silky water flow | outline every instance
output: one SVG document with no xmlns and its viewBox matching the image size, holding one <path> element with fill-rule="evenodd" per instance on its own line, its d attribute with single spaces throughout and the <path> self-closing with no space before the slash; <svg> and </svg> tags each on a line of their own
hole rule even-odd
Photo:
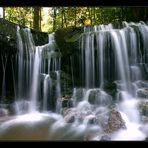
<svg viewBox="0 0 148 148">
<path fill-rule="evenodd" d="M 81 87 L 76 87 L 74 83 L 74 65 L 73 65 L 75 58 L 70 57 L 71 62 L 70 67 L 71 65 L 73 88 L 73 93 L 71 99 L 73 102 L 73 107 L 69 109 L 63 114 L 62 108 L 61 75 L 61 64 L 60 51 L 56 49 L 54 37 L 54 33 L 49 34 L 49 42 L 42 46 L 35 46 L 30 29 L 23 29 L 17 28 L 18 46 L 18 54 L 11 59 L 16 62 L 12 62 L 12 67 L 15 96 L 15 101 L 13 104 L 15 115 L 13 119 L 4 122 L 0 124 L 0 139 L 5 140 L 79 140 L 83 141 L 88 140 L 94 140 L 98 141 L 102 140 L 102 137 L 107 136 L 106 141 L 108 138 L 112 141 L 117 140 L 145 140 L 148 133 L 148 125 L 141 121 L 142 116 L 139 110 L 138 105 L 141 100 L 140 94 L 147 89 L 148 85 L 146 78 L 147 73 L 148 37 L 148 28 L 147 24 L 141 23 L 131 23 L 123 22 L 123 28 L 115 29 L 112 24 L 89 27 L 84 27 L 84 33 L 80 36 L 79 60 L 80 69 L 79 74 L 81 78 Z M 116 123 L 112 122 L 116 126 L 109 125 L 111 113 L 113 111 L 124 121 L 124 128 L 120 127 L 117 131 Z M 2 95 L 5 91 L 5 69 L 7 65 L 7 56 L 1 57 L 3 65 L 3 74 Z M 110 83 L 117 87 L 115 88 L 110 88 L 115 90 L 113 95 L 106 87 Z M 148 96 L 147 96 L 142 100 L 146 100 Z M 113 119 L 116 118 L 114 113 Z"/>
</svg>

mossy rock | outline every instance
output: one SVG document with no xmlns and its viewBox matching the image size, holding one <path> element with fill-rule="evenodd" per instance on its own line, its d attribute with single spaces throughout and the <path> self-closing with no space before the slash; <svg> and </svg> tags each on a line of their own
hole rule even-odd
<svg viewBox="0 0 148 148">
<path fill-rule="evenodd" d="M 28 28 L 25 26 L 23 26 L 13 23 L 2 18 L 0 18 L 0 53 L 3 54 L 16 54 L 17 50 L 17 35 L 16 30 L 17 32 L 17 26 L 19 26 L 21 28 Z M 36 46 L 40 46 L 48 43 L 48 33 L 44 32 L 36 31 L 38 30 L 31 29 L 32 37 L 33 35 L 34 42 Z"/>
<path fill-rule="evenodd" d="M 141 115 L 148 116 L 148 100 L 146 99 L 144 100 L 140 100 L 138 106 L 139 111 Z"/>
<path fill-rule="evenodd" d="M 70 36 L 66 36 L 65 39 L 66 42 L 77 42 L 75 41 L 79 40 L 79 38 L 80 38 L 82 33 L 80 32 L 76 32 L 74 35 Z"/>
<path fill-rule="evenodd" d="M 55 39 L 56 43 L 58 46 L 62 54 L 62 56 L 66 56 L 71 55 L 76 51 L 79 49 L 79 37 L 80 39 L 82 32 L 83 34 L 83 27 L 68 27 L 70 28 L 65 28 L 57 30 L 55 33 Z"/>
</svg>

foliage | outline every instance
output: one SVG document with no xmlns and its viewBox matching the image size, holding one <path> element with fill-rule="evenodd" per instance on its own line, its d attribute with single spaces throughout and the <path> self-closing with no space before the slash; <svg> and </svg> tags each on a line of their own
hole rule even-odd
<svg viewBox="0 0 148 148">
<path fill-rule="evenodd" d="M 6 7 L 5 10 L 5 19 L 9 20 L 10 21 L 18 24 L 23 26 L 27 26 L 31 28 L 33 28 L 33 8 L 31 7 Z"/>
<path fill-rule="evenodd" d="M 91 20 L 91 24 L 93 25 L 100 24 L 107 24 L 116 22 L 127 21 L 132 21 L 136 22 L 141 21 L 146 21 L 148 17 L 148 8 L 146 7 L 50 7 L 46 8 L 47 13 L 45 15 L 45 8 L 40 6 L 41 10 L 41 15 L 39 20 L 41 21 L 41 31 L 48 32 L 56 31 L 57 30 L 61 28 L 64 28 L 72 26 L 77 27 L 84 25 L 81 20 L 82 18 L 89 19 Z M 5 7 L 5 19 L 6 19 L 15 23 L 32 28 L 33 28 L 33 24 L 34 20 L 33 15 L 34 17 L 34 7 Z"/>
</svg>

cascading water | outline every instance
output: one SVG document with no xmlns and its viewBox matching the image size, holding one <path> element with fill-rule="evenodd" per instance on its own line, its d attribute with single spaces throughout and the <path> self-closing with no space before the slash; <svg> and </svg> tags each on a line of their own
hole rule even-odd
<svg viewBox="0 0 148 148">
<path fill-rule="evenodd" d="M 145 137 L 139 129 L 140 123 L 140 114 L 138 109 L 138 105 L 139 99 L 137 96 L 137 91 L 140 89 L 138 85 L 140 81 L 144 80 L 145 75 L 144 75 L 143 67 L 147 60 L 146 55 L 147 52 L 146 47 L 147 45 L 146 40 L 147 36 L 145 34 L 147 26 L 140 23 L 138 24 L 131 23 L 126 23 L 126 27 L 122 29 L 113 29 L 113 26 L 94 26 L 94 28 L 88 29 L 85 28 L 84 34 L 82 35 L 80 43 L 81 43 L 81 49 L 80 47 L 82 57 L 80 62 L 82 70 L 82 84 L 85 88 L 85 92 L 81 100 L 87 101 L 91 104 L 96 106 L 96 100 L 102 100 L 107 103 L 104 104 L 106 109 L 113 105 L 113 99 L 108 93 L 105 89 L 105 83 L 108 81 L 112 81 L 116 84 L 117 88 L 116 99 L 118 101 L 114 101 L 118 109 L 126 122 L 127 130 L 123 130 L 124 132 L 115 136 L 113 136 L 113 140 L 118 140 L 118 137 L 122 137 L 122 140 L 139 140 Z M 130 134 L 127 138 L 122 136 L 130 131 L 132 126 L 132 130 L 136 130 L 135 135 Z M 140 36 L 142 33 L 144 51 L 142 56 L 142 52 L 140 42 Z M 73 97 L 78 98 L 77 90 L 75 87 Z M 96 93 L 96 90 L 98 90 L 104 93 Z M 96 108 L 99 109 L 99 103 Z M 106 98 L 104 95 L 101 94 L 106 94 Z M 131 26 L 134 25 L 134 27 Z"/>
<path fill-rule="evenodd" d="M 56 111 L 57 113 L 61 113 L 61 106 L 62 108 L 61 103 L 61 94 L 60 81 L 60 75 L 59 71 L 56 71 L 57 80 L 56 91 L 57 97 L 56 95 L 57 100 L 56 107 Z"/>
<path fill-rule="evenodd" d="M 16 93 L 16 101 L 14 107 L 16 110 L 17 114 L 21 114 L 23 113 L 30 112 L 39 111 L 40 109 L 45 111 L 50 110 L 48 106 L 48 98 L 53 99 L 51 98 L 52 90 L 52 79 L 50 75 L 52 71 L 56 74 L 58 73 L 57 70 L 60 70 L 60 60 L 58 57 L 58 52 L 55 51 L 55 47 L 54 34 L 50 34 L 49 37 L 49 43 L 42 46 L 35 46 L 34 43 L 32 35 L 29 29 L 20 29 L 18 26 L 17 30 L 18 44 L 18 57 L 16 62 L 18 65 L 18 78 L 16 86 L 18 91 Z M 59 82 L 60 76 L 59 78 L 57 74 L 57 80 L 56 84 L 58 86 L 58 91 L 56 97 L 59 98 L 60 91 L 60 86 Z M 27 111 L 22 111 L 24 109 Z M 41 102 L 41 98 L 42 96 L 42 100 Z M 43 79 L 41 78 L 44 77 Z"/>
<path fill-rule="evenodd" d="M 48 96 L 48 90 L 52 91 L 48 88 L 51 87 L 47 85 L 51 84 L 50 85 L 52 84 L 51 81 L 50 75 L 47 74 L 47 76 L 46 74 L 44 79 L 43 86 L 43 110 L 47 111 L 47 106 L 48 102 L 47 104 Z"/>
<path fill-rule="evenodd" d="M 12 61 L 12 67 L 15 95 L 15 106 L 17 117 L 16 119 L 8 120 L 0 125 L 0 139 L 29 140 L 102 140 L 105 136 L 107 140 L 144 140 L 148 134 L 147 131 L 147 123 L 145 126 L 141 120 L 141 115 L 139 111 L 138 104 L 141 101 L 139 97 L 148 98 L 147 93 L 148 84 L 145 80 L 147 77 L 147 57 L 148 53 L 147 49 L 148 29 L 147 25 L 143 23 L 130 23 L 124 22 L 122 29 L 114 29 L 113 24 L 87 27 L 84 27 L 84 32 L 80 38 L 80 51 L 78 52 L 79 62 L 79 77 L 83 79 L 80 80 L 79 89 L 75 85 L 75 81 L 80 78 L 75 78 L 75 69 L 78 69 L 74 64 L 77 59 L 72 55 L 70 58 L 70 70 L 72 81 L 73 93 L 70 100 L 65 101 L 73 101 L 73 105 L 69 108 L 63 108 L 62 103 L 62 84 L 61 75 L 62 77 L 60 52 L 56 48 L 54 37 L 54 34 L 49 34 L 48 38 L 49 40 L 48 44 L 41 46 L 35 46 L 32 35 L 29 29 L 23 29 L 17 28 L 18 46 L 18 53 L 16 56 L 16 64 L 15 68 Z M 139 130 L 144 125 L 144 130 Z M 13 135 L 13 129 L 17 134 Z M 33 132 L 37 130 L 37 134 Z"/>
<path fill-rule="evenodd" d="M 38 82 L 39 84 L 38 78 L 39 80 L 39 69 L 40 63 L 40 59 L 39 55 L 40 57 L 40 52 L 42 52 L 42 48 L 41 50 L 40 47 L 37 47 L 35 51 L 34 63 L 33 68 L 33 73 L 32 84 L 30 94 L 31 105 L 30 106 L 30 111 L 36 111 L 37 109 L 36 110 L 37 105 L 38 95 L 38 84 L 39 86 Z"/>
</svg>

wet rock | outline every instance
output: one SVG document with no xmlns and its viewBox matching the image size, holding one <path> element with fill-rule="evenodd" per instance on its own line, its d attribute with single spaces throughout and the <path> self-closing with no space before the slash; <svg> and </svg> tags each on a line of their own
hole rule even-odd
<svg viewBox="0 0 148 148">
<path fill-rule="evenodd" d="M 89 93 L 88 100 L 90 104 L 94 105 L 105 106 L 109 106 L 110 105 L 112 101 L 112 97 L 103 91 L 99 89 L 92 89 Z"/>
<path fill-rule="evenodd" d="M 64 108 L 63 111 L 63 116 L 64 118 L 67 123 L 71 123 L 75 121 L 76 120 L 80 123 L 92 124 L 96 124 L 96 117 L 92 112 L 88 110 L 84 110 L 82 109 L 80 110 L 76 108 Z"/>
<path fill-rule="evenodd" d="M 145 124 L 141 126 L 140 125 L 139 130 L 141 130 L 145 135 L 146 133 L 147 138 L 148 136 L 148 124 Z"/>
<path fill-rule="evenodd" d="M 70 96 L 64 96 L 62 99 L 62 107 L 65 108 L 65 107 L 69 108 L 73 107 L 73 101 Z"/>
<path fill-rule="evenodd" d="M 64 120 L 68 123 L 73 123 L 74 122 L 76 118 L 75 119 L 76 113 L 74 109 L 72 109 L 64 108 L 63 111 Z"/>
<path fill-rule="evenodd" d="M 4 54 L 4 53 L 7 54 L 16 54 L 17 52 L 17 35 L 16 37 L 17 24 L 11 22 L 2 18 L 0 18 L 0 45 L 1 49 L 0 47 L 0 52 Z M 43 45 L 47 43 L 48 43 L 48 33 L 42 32 L 32 29 L 31 30 L 33 36 L 34 42 L 36 46 Z M 19 25 L 21 29 L 22 28 L 26 28 L 26 26 L 23 26 Z"/>
<path fill-rule="evenodd" d="M 64 107 L 62 113 L 64 117 L 73 112 L 75 112 L 75 109 L 73 108 L 69 108 L 65 107 L 65 109 Z"/>
<path fill-rule="evenodd" d="M 68 102 L 67 106 L 69 107 L 67 108 L 70 108 L 74 106 L 73 100 L 71 98 Z"/>
<path fill-rule="evenodd" d="M 96 124 L 96 116 L 94 115 L 89 115 L 87 116 L 86 116 L 84 120 L 89 124 Z"/>
<path fill-rule="evenodd" d="M 96 115 L 96 124 L 102 127 L 103 129 L 107 127 L 109 114 L 109 110 L 107 108 L 103 107 L 99 107 L 96 112 L 95 117 Z"/>
<path fill-rule="evenodd" d="M 146 136 L 145 141 L 148 141 L 148 137 L 147 138 Z"/>
<path fill-rule="evenodd" d="M 110 141 L 112 139 L 107 135 L 103 135 L 100 140 L 101 141 Z"/>
<path fill-rule="evenodd" d="M 59 120 L 60 116 L 56 117 L 54 114 L 50 116 L 49 115 L 41 114 L 25 114 L 27 115 L 20 116 L 14 119 L 10 120 L 9 120 L 5 122 L 0 125 L 0 140 L 50 140 L 49 137 L 49 130 L 53 123 L 56 122 L 57 118 L 58 118 Z"/>
<path fill-rule="evenodd" d="M 5 117 L 0 117 L 0 124 L 4 123 L 5 122 L 16 118 L 16 116 L 3 116 Z"/>
<path fill-rule="evenodd" d="M 138 90 L 137 93 L 137 97 L 142 98 L 148 98 L 148 88 L 142 88 Z"/>
<path fill-rule="evenodd" d="M 0 108 L 0 117 L 8 116 L 9 112 L 8 110 L 4 108 Z"/>
<path fill-rule="evenodd" d="M 76 95 L 72 97 L 77 101 L 75 102 L 79 102 L 83 100 L 83 96 L 84 96 L 85 89 L 81 88 L 77 88 L 75 94 Z"/>
<path fill-rule="evenodd" d="M 96 119 L 97 118 L 93 117 L 89 119 L 88 123 L 91 124 L 95 124 L 96 123 Z"/>
<path fill-rule="evenodd" d="M 66 117 L 65 120 L 67 123 L 73 123 L 75 120 L 75 116 L 73 114 L 72 116 Z"/>
<path fill-rule="evenodd" d="M 60 50 L 62 54 L 63 57 L 64 55 L 64 57 L 70 54 L 72 54 L 77 51 L 78 51 L 79 47 L 79 37 L 80 39 L 82 32 L 83 34 L 83 27 L 67 27 L 69 28 L 60 29 L 55 32 L 55 39 L 58 46 L 59 48 L 60 46 Z"/>
<path fill-rule="evenodd" d="M 143 81 L 139 80 L 135 82 L 135 83 L 138 88 L 142 88 L 147 87 L 148 81 L 143 80 L 145 81 L 141 80 Z"/>
<path fill-rule="evenodd" d="M 85 132 L 84 137 L 84 141 L 92 141 L 100 139 L 99 138 L 99 134 L 102 133 L 102 128 L 101 128 L 98 126 L 87 126 L 87 130 Z"/>
<path fill-rule="evenodd" d="M 138 108 L 141 115 L 142 116 L 148 116 L 148 100 L 141 100 L 140 102 L 139 100 Z"/>
<path fill-rule="evenodd" d="M 30 102 L 25 100 L 20 100 L 22 101 L 18 101 L 14 102 L 13 107 L 16 115 L 17 114 L 25 114 L 29 112 L 29 108 Z"/>
<path fill-rule="evenodd" d="M 68 104 L 68 100 L 66 99 L 62 99 L 62 107 L 65 108 L 69 105 L 66 104 Z"/>
<path fill-rule="evenodd" d="M 148 117 L 144 116 L 141 116 L 141 122 L 145 124 L 148 123 Z"/>
<path fill-rule="evenodd" d="M 120 129 L 126 129 L 125 121 L 123 120 L 119 111 L 113 109 L 113 110 L 110 111 L 108 121 L 107 126 L 104 130 L 104 132 L 109 133 L 111 133 L 119 130 Z"/>
</svg>

